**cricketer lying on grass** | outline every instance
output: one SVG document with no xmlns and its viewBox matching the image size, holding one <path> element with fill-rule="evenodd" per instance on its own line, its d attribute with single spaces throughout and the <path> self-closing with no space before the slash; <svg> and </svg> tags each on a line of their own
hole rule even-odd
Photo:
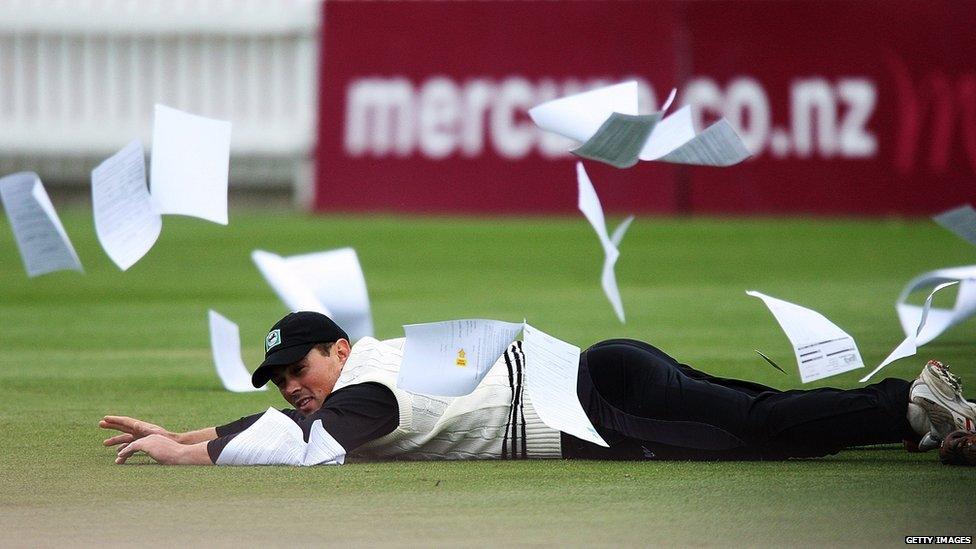
<svg viewBox="0 0 976 549">
<path fill-rule="evenodd" d="M 323 314 L 312 312 L 290 313 L 271 327 L 265 342 L 265 361 L 253 372 L 252 383 L 257 387 L 272 381 L 292 408 L 244 417 L 227 424 L 178 434 L 153 424 L 123 416 L 105 416 L 98 425 L 121 432 L 103 441 L 106 446 L 121 445 L 115 462 L 120 464 L 139 451 L 164 464 L 271 465 L 275 464 L 312 465 L 364 460 L 501 459 L 550 458 L 634 460 L 775 460 L 830 455 L 852 446 L 900 442 L 913 449 L 932 449 L 945 439 L 971 444 L 975 436 L 966 432 L 948 436 L 958 430 L 972 431 L 976 422 L 976 406 L 962 397 L 960 380 L 938 361 L 928 362 L 915 382 L 891 378 L 852 391 L 830 388 L 783 391 L 746 381 L 715 377 L 680 363 L 652 345 L 636 340 L 616 339 L 599 342 L 580 353 L 576 393 L 588 417 L 609 447 L 605 448 L 547 427 L 538 417 L 524 387 L 526 357 L 519 342 L 512 343 L 473 392 L 462 397 L 438 397 L 410 392 L 396 387 L 404 340 L 381 341 L 366 336 L 352 346 L 345 331 Z"/>
</svg>

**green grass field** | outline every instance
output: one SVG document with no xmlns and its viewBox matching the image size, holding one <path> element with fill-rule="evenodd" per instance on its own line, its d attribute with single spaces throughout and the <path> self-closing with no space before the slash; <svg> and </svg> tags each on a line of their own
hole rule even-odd
<svg viewBox="0 0 976 549">
<path fill-rule="evenodd" d="M 265 330 L 286 311 L 249 260 L 250 250 L 260 247 L 283 255 L 355 246 L 368 281 L 377 337 L 399 337 L 401 324 L 470 317 L 528 321 L 556 336 L 584 347 L 603 338 L 625 336 L 648 340 L 688 363 L 717 375 L 743 377 L 786 389 L 801 387 L 789 343 L 763 303 L 743 293 L 752 288 L 816 309 L 855 336 L 866 365 L 871 369 L 903 339 L 893 305 L 902 285 L 923 270 L 976 263 L 976 250 L 928 221 L 693 219 L 638 218 L 623 242 L 617 273 L 628 321 L 621 326 L 598 285 L 603 250 L 583 217 L 549 219 L 483 219 L 304 216 L 284 212 L 232 211 L 229 227 L 169 215 L 157 246 L 128 272 L 119 272 L 98 245 L 89 210 L 63 207 L 62 217 L 87 273 L 60 272 L 30 280 L 25 274 L 5 217 L 0 222 L 0 546 L 71 545 L 474 545 L 646 546 L 651 545 L 902 545 L 904 535 L 976 535 L 976 470 L 941 466 L 934 454 L 908 454 L 895 446 L 852 450 L 829 458 L 773 463 L 446 462 L 369 464 L 313 468 L 162 467 L 143 456 L 117 467 L 96 423 L 106 413 L 131 415 L 181 430 L 213 425 L 283 403 L 276 392 L 240 395 L 223 391 L 211 364 L 206 314 L 211 307 L 241 325 L 244 359 L 252 368 L 260 361 Z M 970 321 L 954 328 L 910 358 L 887 367 L 888 376 L 912 378 L 927 357 L 946 360 L 976 388 L 976 346 Z M 809 385 L 854 387 L 863 369 Z M 762 362 L 752 350 L 760 348 L 788 369 L 785 376 Z"/>
</svg>

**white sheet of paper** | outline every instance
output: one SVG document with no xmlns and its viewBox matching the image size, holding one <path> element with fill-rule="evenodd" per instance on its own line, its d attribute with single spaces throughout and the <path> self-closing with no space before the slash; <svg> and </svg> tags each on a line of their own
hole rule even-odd
<svg viewBox="0 0 976 549">
<path fill-rule="evenodd" d="M 692 140 L 695 136 L 695 131 L 691 106 L 685 106 L 669 116 L 662 118 L 654 128 L 639 156 L 640 160 L 650 161 L 659 159 L 670 153 L 682 145 Z"/>
<path fill-rule="evenodd" d="M 873 371 L 858 381 L 865 382 L 884 367 L 892 362 L 906 357 L 915 355 L 917 351 L 917 337 L 923 329 L 930 311 L 933 298 L 936 293 L 944 288 L 959 284 L 957 281 L 943 283 L 935 287 L 927 297 L 922 308 L 921 317 L 915 331 L 909 334 Z"/>
<path fill-rule="evenodd" d="M 659 121 L 651 132 L 639 155 L 639 160 L 722 167 L 737 164 L 752 155 L 727 120 L 723 118 L 697 135 L 695 130 L 690 106 L 685 106 L 674 114 Z M 529 115 L 539 128 L 583 143 L 590 139 L 614 112 L 630 115 L 638 114 L 638 89 L 635 80 L 582 93 L 559 98 L 539 105 L 529 110 Z M 673 91 L 662 107 L 662 113 L 669 108 L 677 91 Z"/>
<path fill-rule="evenodd" d="M 932 217 L 936 223 L 973 245 L 976 245 L 976 210 L 971 205 L 967 204 L 948 210 Z"/>
<path fill-rule="evenodd" d="M 616 112 L 611 113 L 601 126 L 585 143 L 570 151 L 576 156 L 608 164 L 620 169 L 626 169 L 636 164 L 659 122 L 676 97 L 677 89 L 672 89 L 670 94 L 660 109 L 650 114 L 640 115 L 629 115 Z M 693 130 L 687 139 L 691 139 L 694 135 Z"/>
<path fill-rule="evenodd" d="M 209 326 L 212 355 L 218 376 L 226 389 L 233 392 L 249 392 L 266 390 L 266 385 L 256 389 L 251 382 L 251 376 L 241 358 L 239 328 L 235 323 L 211 309 L 208 313 Z"/>
<path fill-rule="evenodd" d="M 66 232 L 37 174 L 30 172 L 20 172 L 0 178 L 0 198 L 9 221 L 28 276 L 33 277 L 61 270 L 74 270 L 83 272 L 83 268 Z"/>
<path fill-rule="evenodd" d="M 527 111 L 535 124 L 542 129 L 570 138 L 582 143 L 590 139 L 613 112 L 630 115 L 638 115 L 638 85 L 635 80 L 560 98 L 543 103 Z"/>
<path fill-rule="evenodd" d="M 658 160 L 673 163 L 721 167 L 733 165 L 743 161 L 751 155 L 739 136 L 725 119 L 720 120 L 699 134 L 695 130 L 691 105 L 687 105 L 670 116 L 664 118 L 656 125 L 640 154 L 639 159 L 647 161 Z"/>
<path fill-rule="evenodd" d="M 623 238 L 636 216 L 630 215 L 623 220 L 617 227 L 610 236 L 610 240 L 613 245 L 619 248 Z"/>
<path fill-rule="evenodd" d="M 649 115 L 625 115 L 618 113 L 613 113 L 592 137 L 579 147 L 569 151 L 578 157 L 608 164 L 620 169 L 630 168 L 638 163 L 640 152 L 660 119 L 660 112 Z"/>
<path fill-rule="evenodd" d="M 609 446 L 597 432 L 584 411 L 577 395 L 577 380 L 579 369 L 580 349 L 541 331 L 526 323 L 524 328 L 522 345 L 526 363 L 525 368 L 526 390 L 533 406 L 543 422 L 549 427 L 605 447 Z"/>
<path fill-rule="evenodd" d="M 951 309 L 931 307 L 924 328 L 917 336 L 916 345 L 920 347 L 930 342 L 950 328 L 962 322 L 976 314 L 976 265 L 940 269 L 924 273 L 911 280 L 902 291 L 896 304 L 896 308 L 905 336 L 913 333 L 918 325 L 923 312 L 923 307 L 907 303 L 907 299 L 914 293 L 950 281 L 960 281 L 955 303 Z"/>
<path fill-rule="evenodd" d="M 614 240 L 608 236 L 602 206 L 591 182 L 581 162 L 577 162 L 578 193 L 579 191 L 578 207 L 593 227 L 604 250 L 605 256 L 601 276 L 601 285 L 619 320 L 625 323 L 625 317 L 621 298 L 617 284 L 614 268 L 619 256 L 619 252 Z M 617 243 L 622 239 L 623 235 L 633 218 L 624 221 L 614 234 Z"/>
<path fill-rule="evenodd" d="M 659 159 L 664 162 L 693 165 L 720 167 L 725 167 L 737 164 L 748 158 L 751 154 L 727 120 L 721 119 L 690 140 Z"/>
<path fill-rule="evenodd" d="M 671 92 L 670 92 L 668 97 L 662 105 L 660 111 L 662 113 L 662 117 L 668 110 L 673 103 L 676 97 L 677 92 L 677 88 L 672 88 Z"/>
<path fill-rule="evenodd" d="M 483 319 L 465 319 L 403 326 L 406 338 L 397 386 L 407 391 L 438 396 L 463 396 L 473 391 L 505 350 L 516 338 L 523 324 Z"/>
<path fill-rule="evenodd" d="M 810 309 L 751 290 L 747 294 L 762 300 L 773 314 L 793 346 L 802 382 L 806 383 L 863 367 L 863 362 L 853 338 L 821 314 Z"/>
<path fill-rule="evenodd" d="M 276 409 L 270 407 L 256 422 L 232 439 L 221 452 L 216 462 L 217 465 L 290 465 L 294 466 L 335 465 L 344 463 L 345 451 L 323 427 L 321 420 L 317 420 L 310 429 L 309 443 L 305 442 L 301 428 L 292 420 Z"/>
<path fill-rule="evenodd" d="M 225 225 L 228 223 L 227 196 L 231 123 L 190 114 L 157 103 L 155 110 L 151 162 L 151 194 L 160 214 L 178 214 L 197 217 Z"/>
<path fill-rule="evenodd" d="M 355 249 L 348 248 L 284 257 L 284 263 L 300 282 L 311 291 L 322 305 L 331 313 L 329 317 L 345 330 L 354 342 L 364 336 L 373 336 L 373 325 L 366 281 Z"/>
<path fill-rule="evenodd" d="M 93 211 L 96 233 L 103 248 L 116 265 L 123 271 L 129 268 L 147 253 L 158 239 L 162 228 L 162 219 L 149 194 L 146 181 L 144 152 L 139 140 L 134 140 L 94 169 L 91 174 Z"/>
<path fill-rule="evenodd" d="M 305 311 L 312 311 L 321 313 L 332 318 L 332 312 L 317 298 L 314 293 L 290 267 L 283 258 L 275 254 L 261 250 L 254 250 L 250 257 L 271 287 L 283 302 L 292 312 Z"/>
</svg>

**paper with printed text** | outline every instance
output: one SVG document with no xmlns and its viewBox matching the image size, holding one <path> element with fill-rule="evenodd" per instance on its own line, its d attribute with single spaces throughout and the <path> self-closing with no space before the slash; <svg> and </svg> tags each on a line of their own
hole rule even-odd
<svg viewBox="0 0 976 549">
<path fill-rule="evenodd" d="M 618 168 L 629 168 L 637 163 L 642 148 L 660 118 L 660 113 L 649 115 L 626 115 L 614 112 L 601 126 L 596 133 L 581 146 L 571 151 L 577 156 L 609 164 Z"/>
<path fill-rule="evenodd" d="M 658 160 L 671 163 L 718 167 L 725 167 L 737 164 L 748 158 L 751 154 L 745 146 L 741 139 L 727 120 L 723 119 L 710 126 L 690 140 L 682 144 Z"/>
<path fill-rule="evenodd" d="M 403 353 L 403 357 L 397 383 L 398 387 L 412 392 L 440 396 L 463 396 L 473 391 L 510 344 L 515 340 L 522 328 L 522 324 L 483 319 L 465 319 L 403 326 L 406 338 Z"/>
<path fill-rule="evenodd" d="M 610 164 L 620 168 L 632 166 L 638 160 L 721 167 L 737 164 L 752 155 L 728 120 L 721 119 L 698 134 L 694 125 L 691 106 L 685 106 L 670 116 L 663 117 L 677 93 L 674 89 L 660 110 L 645 118 L 638 116 L 638 89 L 635 80 L 549 101 L 529 110 L 530 117 L 542 129 L 585 144 L 572 152 L 580 156 Z M 640 149 L 635 157 L 633 148 Z M 640 136 L 642 143 L 635 142 Z"/>
<path fill-rule="evenodd" d="M 146 180 L 144 152 L 140 142 L 136 139 L 96 167 L 91 173 L 93 214 L 97 236 L 103 248 L 115 264 L 124 272 L 146 254 L 156 242 L 162 229 L 162 218 L 149 194 Z"/>
<path fill-rule="evenodd" d="M 521 330 L 523 334 L 522 350 L 525 358 L 526 392 L 541 420 L 549 427 L 607 447 L 585 414 L 576 391 L 579 368 L 580 349 L 534 328 L 526 323 L 511 323 L 492 320 L 476 319 L 439 322 L 404 326 L 405 340 L 398 387 L 411 392 L 443 396 L 462 396 L 472 392 Z"/>
<path fill-rule="evenodd" d="M 64 228 L 37 174 L 30 172 L 20 172 L 0 178 L 0 198 L 9 221 L 28 276 L 33 277 L 61 270 L 70 270 L 83 271 L 82 265 Z"/>
<path fill-rule="evenodd" d="M 761 299 L 773 314 L 793 346 L 802 382 L 806 383 L 863 367 L 863 362 L 853 338 L 821 314 L 810 309 L 754 291 L 746 291 L 748 295 Z"/>
<path fill-rule="evenodd" d="M 605 447 L 609 446 L 595 429 L 582 407 L 577 392 L 577 381 L 579 369 L 580 349 L 541 331 L 525 323 L 523 335 L 523 350 L 526 362 L 525 367 L 526 390 L 533 406 L 543 422 L 549 427 Z"/>
</svg>

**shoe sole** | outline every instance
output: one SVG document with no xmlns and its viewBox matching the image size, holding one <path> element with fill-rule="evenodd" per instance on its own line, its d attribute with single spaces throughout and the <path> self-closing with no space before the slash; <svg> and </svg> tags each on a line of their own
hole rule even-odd
<svg viewBox="0 0 976 549">
<path fill-rule="evenodd" d="M 948 434 L 957 429 L 972 430 L 972 420 L 966 417 L 962 417 L 962 424 L 957 420 L 956 414 L 940 403 L 923 397 L 914 397 L 913 402 L 924 409 L 934 430 L 938 435 L 940 439 L 944 439 Z"/>
</svg>

